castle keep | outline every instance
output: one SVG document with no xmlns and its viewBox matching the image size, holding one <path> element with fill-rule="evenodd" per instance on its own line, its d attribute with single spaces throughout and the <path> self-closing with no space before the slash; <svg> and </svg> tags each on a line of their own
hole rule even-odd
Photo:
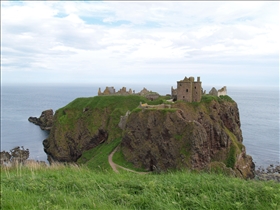
<svg viewBox="0 0 280 210">
<path fill-rule="evenodd" d="M 190 78 L 185 77 L 183 80 L 177 81 L 177 89 L 173 89 L 173 86 L 171 89 L 172 98 L 174 99 L 181 100 L 188 102 L 200 102 L 202 94 L 202 89 L 201 84 L 200 77 L 197 77 L 197 81 L 195 81 L 194 77 L 188 77 Z"/>
</svg>

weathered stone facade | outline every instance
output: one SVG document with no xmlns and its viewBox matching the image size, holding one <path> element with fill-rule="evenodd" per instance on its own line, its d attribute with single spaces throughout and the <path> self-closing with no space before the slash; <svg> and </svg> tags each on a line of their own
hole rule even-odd
<svg viewBox="0 0 280 210">
<path fill-rule="evenodd" d="M 218 92 L 215 87 L 211 87 L 213 88 L 209 91 L 209 95 L 211 95 L 218 96 Z"/>
<path fill-rule="evenodd" d="M 209 91 L 209 95 L 219 96 L 223 95 L 227 95 L 227 89 L 225 85 L 224 87 L 223 87 L 217 91 L 215 87 L 214 87 Z"/>
<path fill-rule="evenodd" d="M 202 89 L 201 84 L 200 77 L 197 77 L 197 81 L 194 80 L 194 77 L 188 77 L 190 78 L 185 77 L 184 79 L 177 82 L 177 89 L 173 89 L 173 86 L 171 89 L 171 94 L 174 99 L 181 100 L 188 102 L 199 102 L 201 99 L 202 93 Z"/>
<path fill-rule="evenodd" d="M 227 95 L 227 89 L 225 85 L 224 87 L 218 90 L 218 96 L 225 95 Z"/>
<path fill-rule="evenodd" d="M 100 87 L 98 91 L 98 96 L 107 95 L 130 95 L 134 94 L 143 96 L 152 101 L 156 99 L 160 96 L 159 94 L 148 90 L 144 87 L 139 93 L 135 93 L 135 91 L 131 89 L 130 88 L 128 92 L 126 89 L 126 87 L 121 88 L 120 90 L 116 92 L 114 87 L 106 87 L 104 91 L 102 93 Z"/>
<path fill-rule="evenodd" d="M 114 87 L 106 87 L 104 91 L 102 92 L 101 93 L 101 88 L 99 88 L 98 92 L 98 96 L 103 95 L 129 95 L 133 94 L 132 90 L 130 88 L 128 92 L 126 89 L 126 87 L 122 87 L 119 91 L 116 92 Z"/>
</svg>

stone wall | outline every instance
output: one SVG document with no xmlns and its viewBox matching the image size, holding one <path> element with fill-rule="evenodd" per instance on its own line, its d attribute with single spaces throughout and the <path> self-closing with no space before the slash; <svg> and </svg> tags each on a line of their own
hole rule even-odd
<svg viewBox="0 0 280 210">
<path fill-rule="evenodd" d="M 224 87 L 218 90 L 218 96 L 225 95 L 227 95 L 227 89 L 225 85 Z"/>
<path fill-rule="evenodd" d="M 209 96 L 210 95 L 216 96 L 227 95 L 227 89 L 225 85 L 224 87 L 220 89 L 219 88 L 218 92 L 214 86 L 209 92 Z"/>
<path fill-rule="evenodd" d="M 158 98 L 160 96 L 159 94 L 148 90 L 144 87 L 139 93 L 135 93 L 135 91 L 130 88 L 128 92 L 126 88 L 127 87 L 123 87 L 118 91 L 116 92 L 114 87 L 106 87 L 104 91 L 102 92 L 100 87 L 98 91 L 98 96 L 107 95 L 130 95 L 134 94 L 143 96 L 150 100 L 154 100 Z"/>
<path fill-rule="evenodd" d="M 181 100 L 189 102 L 199 102 L 201 99 L 201 93 L 202 89 L 201 86 L 200 77 L 197 78 L 197 81 L 194 80 L 194 77 L 190 77 L 190 78 L 185 77 L 184 80 L 178 81 L 177 84 L 177 100 Z M 172 90 L 173 93 L 176 91 Z"/>
</svg>

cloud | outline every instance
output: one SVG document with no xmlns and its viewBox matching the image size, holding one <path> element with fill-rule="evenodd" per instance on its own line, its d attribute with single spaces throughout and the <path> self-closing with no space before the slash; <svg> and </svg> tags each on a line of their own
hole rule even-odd
<svg viewBox="0 0 280 210">
<path fill-rule="evenodd" d="M 279 14 L 277 2 L 71 2 L 63 2 L 1 2 L 2 60 L 1 68 L 4 73 L 1 81 L 12 82 L 13 73 L 25 72 L 30 75 L 26 81 L 31 82 L 38 79 L 40 72 L 52 82 L 54 77 L 61 78 L 61 82 L 97 82 L 101 80 L 105 82 L 115 78 L 121 83 L 130 80 L 139 81 L 139 78 L 157 78 L 157 80 L 165 82 L 172 78 L 180 78 L 186 76 L 209 76 L 210 74 L 229 75 L 226 82 L 237 75 L 249 75 L 256 69 L 260 71 L 252 77 L 264 76 L 267 71 L 276 78 L 278 74 L 279 57 Z M 254 83 L 254 78 L 249 83 Z M 269 85 L 270 81 L 264 81 Z"/>
</svg>

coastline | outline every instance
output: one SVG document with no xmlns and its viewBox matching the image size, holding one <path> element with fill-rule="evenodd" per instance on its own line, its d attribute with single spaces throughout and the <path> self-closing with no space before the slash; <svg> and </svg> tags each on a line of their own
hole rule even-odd
<svg viewBox="0 0 280 210">
<path fill-rule="evenodd" d="M 51 86 L 47 87 L 41 86 L 22 86 L 2 86 L 2 91 L 1 98 L 2 102 L 1 135 L 1 150 L 8 150 L 19 145 L 30 149 L 30 158 L 36 160 L 43 161 L 47 161 L 47 156 L 43 149 L 42 141 L 48 137 L 48 132 L 43 130 L 26 120 L 30 116 L 39 116 L 43 110 L 52 108 L 54 111 L 64 106 L 73 100 L 78 97 L 92 97 L 97 95 L 98 87 L 103 85 L 89 85 L 84 87 L 72 86 Z M 228 86 L 228 94 L 237 102 L 240 112 L 242 135 L 243 133 L 243 142 L 246 147 L 246 152 L 253 157 L 253 161 L 258 169 L 260 167 L 266 168 L 271 164 L 280 165 L 279 152 L 279 122 L 277 113 L 279 112 L 277 99 L 279 98 L 278 93 L 279 90 L 272 88 L 265 90 L 255 88 L 233 87 Z M 169 86 L 147 86 L 147 88 L 155 90 L 161 94 L 169 90 Z M 138 84 L 134 89 L 139 90 L 144 87 Z M 207 91 L 210 86 L 205 85 Z M 265 109 L 269 105 L 269 110 Z M 269 95 L 272 91 L 273 95 Z M 255 104 L 259 104 L 257 107 Z"/>
</svg>

